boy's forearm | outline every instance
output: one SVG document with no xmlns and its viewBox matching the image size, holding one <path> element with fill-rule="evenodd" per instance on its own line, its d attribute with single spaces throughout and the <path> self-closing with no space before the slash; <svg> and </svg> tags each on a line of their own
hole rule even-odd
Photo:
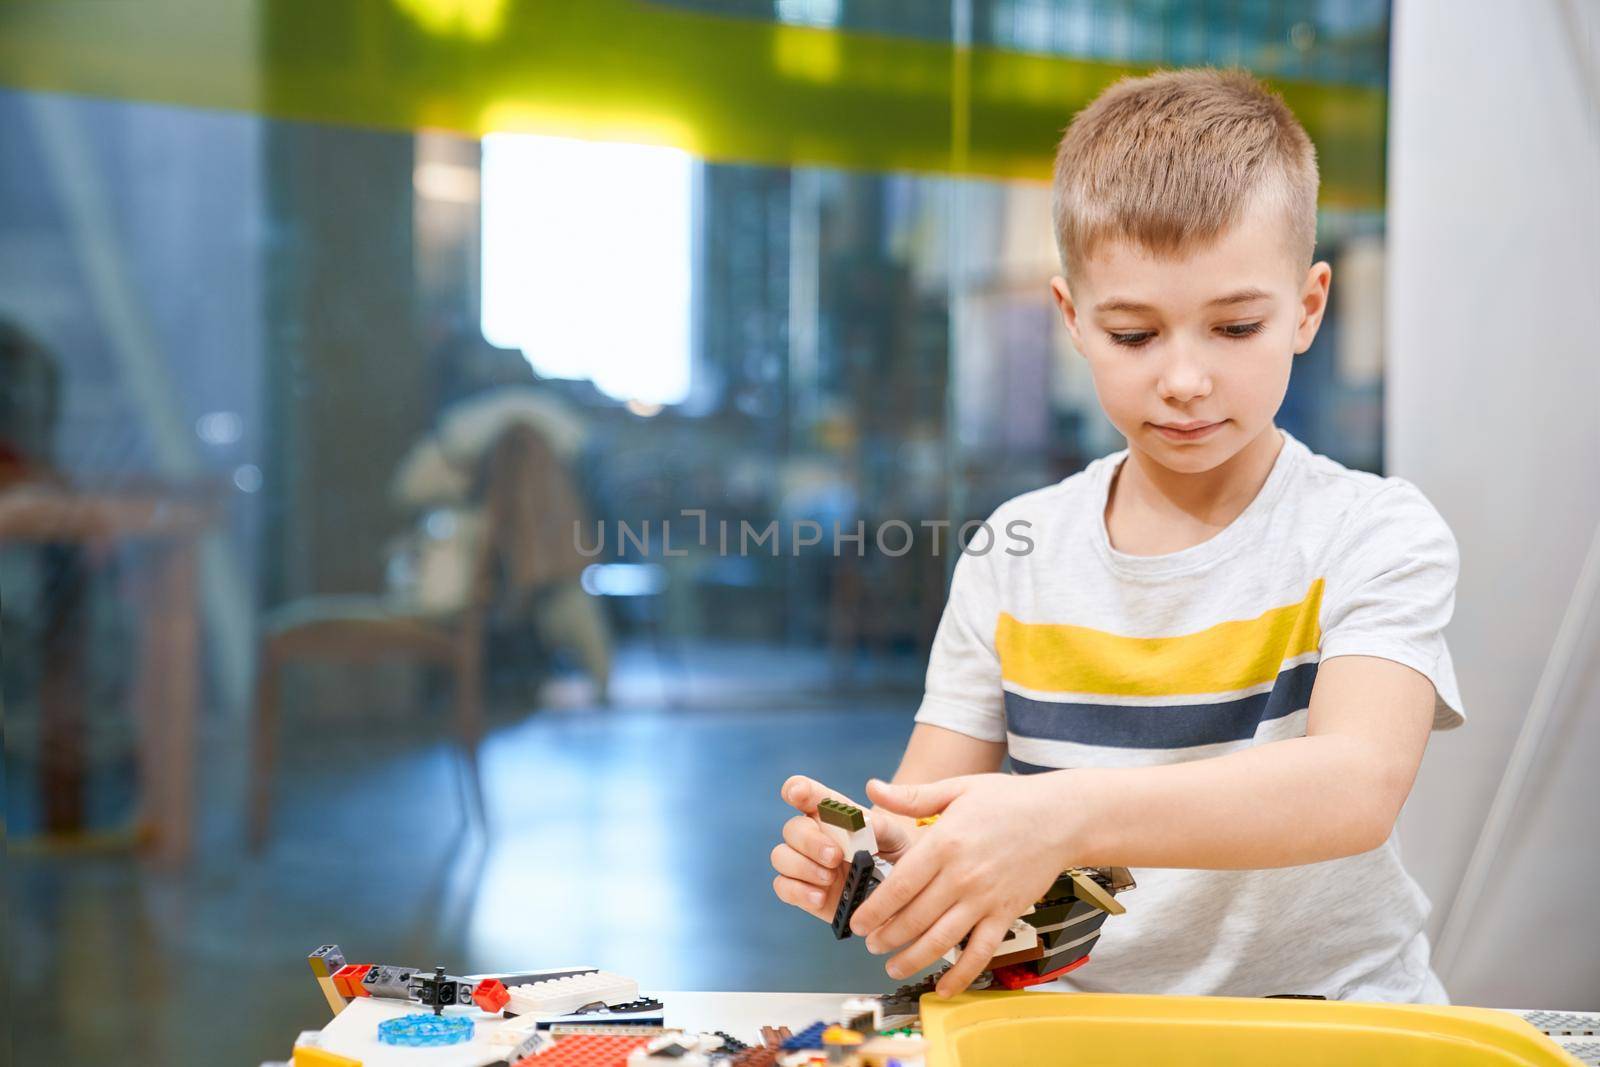
<svg viewBox="0 0 1600 1067">
<path fill-rule="evenodd" d="M 919 784 L 971 774 L 988 773 L 999 770 L 1004 760 L 1006 748 L 1004 742 L 988 742 L 954 731 L 924 723 L 915 725 L 904 755 L 892 781 L 898 784 Z"/>
<path fill-rule="evenodd" d="M 1239 869 L 1298 865 L 1343 857 L 1376 848 L 1390 835 L 1399 807 L 1392 784 L 1371 770 L 1373 763 L 1362 741 L 1342 734 L 1287 739 L 1215 758 L 1144 768 L 1083 768 L 1040 774 L 1040 788 L 1050 792 L 1051 808 L 1064 814 L 1054 841 L 1067 865 Z"/>
</svg>

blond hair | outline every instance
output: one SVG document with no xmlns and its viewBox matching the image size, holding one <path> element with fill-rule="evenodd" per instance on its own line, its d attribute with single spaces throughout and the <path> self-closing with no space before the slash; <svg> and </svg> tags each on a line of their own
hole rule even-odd
<svg viewBox="0 0 1600 1067">
<path fill-rule="evenodd" d="M 1315 147 L 1284 101 L 1245 71 L 1193 67 L 1122 79 L 1110 86 L 1072 119 L 1059 145 L 1054 165 L 1053 216 L 1059 254 L 1069 280 L 1103 240 L 1124 238 L 1156 254 L 1184 254 L 1208 244 L 1235 223 L 1258 194 L 1272 197 L 1287 223 L 1288 251 L 1308 269 L 1315 248 L 1318 175 Z"/>
</svg>

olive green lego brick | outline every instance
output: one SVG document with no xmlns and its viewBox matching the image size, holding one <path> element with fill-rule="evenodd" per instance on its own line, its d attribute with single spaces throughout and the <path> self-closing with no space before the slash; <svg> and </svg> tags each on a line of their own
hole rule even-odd
<svg viewBox="0 0 1600 1067">
<path fill-rule="evenodd" d="M 817 813 L 820 820 L 826 824 L 837 826 L 850 832 L 862 830 L 866 825 L 865 815 L 862 809 L 831 798 L 825 798 L 819 803 Z"/>
</svg>

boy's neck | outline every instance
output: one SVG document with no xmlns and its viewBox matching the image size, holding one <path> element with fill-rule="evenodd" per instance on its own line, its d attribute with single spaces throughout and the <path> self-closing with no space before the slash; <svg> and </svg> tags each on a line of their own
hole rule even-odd
<svg viewBox="0 0 1600 1067">
<path fill-rule="evenodd" d="M 1149 455 L 1130 446 L 1127 460 L 1116 472 L 1106 506 L 1105 523 L 1113 548 L 1133 554 L 1161 554 L 1181 550 L 1208 539 L 1236 519 L 1257 495 L 1270 474 L 1285 440 L 1274 424 L 1270 425 L 1256 438 L 1218 467 L 1199 473 L 1178 472 L 1164 466 Z"/>
</svg>

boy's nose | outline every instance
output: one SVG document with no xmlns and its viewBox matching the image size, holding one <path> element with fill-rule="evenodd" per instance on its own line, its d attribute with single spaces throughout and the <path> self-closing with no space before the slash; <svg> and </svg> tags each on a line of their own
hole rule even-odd
<svg viewBox="0 0 1600 1067">
<path fill-rule="evenodd" d="M 1158 388 L 1163 398 L 1179 403 L 1184 403 L 1209 396 L 1212 388 L 1211 378 L 1206 368 L 1198 361 L 1179 354 L 1168 360 L 1162 369 L 1158 384 Z"/>
</svg>

